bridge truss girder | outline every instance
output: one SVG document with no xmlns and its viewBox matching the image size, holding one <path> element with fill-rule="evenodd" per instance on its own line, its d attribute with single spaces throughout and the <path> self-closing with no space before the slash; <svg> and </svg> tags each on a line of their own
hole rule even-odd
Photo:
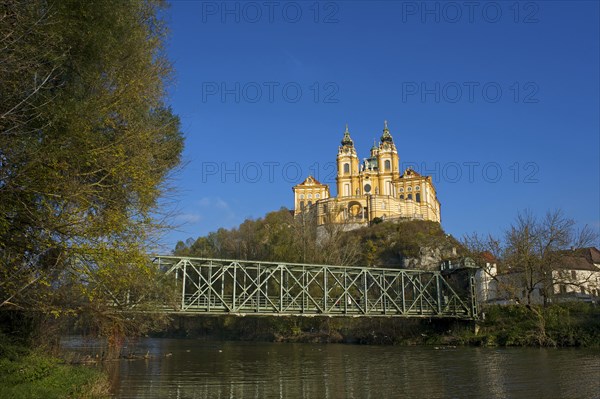
<svg viewBox="0 0 600 399">
<path fill-rule="evenodd" d="M 459 295 L 440 272 L 362 267 L 350 267 L 251 261 L 162 256 L 156 256 L 153 261 L 168 275 L 173 275 L 181 292 L 180 307 L 173 310 L 180 313 L 195 313 L 249 315 L 340 316 L 365 316 L 451 318 L 473 319 L 478 316 L 473 292 L 472 279 L 468 281 L 469 287 L 467 294 Z"/>
</svg>

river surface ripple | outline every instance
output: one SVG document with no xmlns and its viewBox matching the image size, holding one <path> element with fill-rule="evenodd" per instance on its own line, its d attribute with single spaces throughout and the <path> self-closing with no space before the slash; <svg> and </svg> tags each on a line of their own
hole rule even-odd
<svg viewBox="0 0 600 399">
<path fill-rule="evenodd" d="M 316 398 L 529 398 L 600 398 L 600 351 L 583 349 L 555 349 L 509 348 L 367 346 L 332 344 L 306 344 L 202 341 L 187 339 L 160 339 L 146 338 L 127 348 L 138 355 L 147 355 L 148 359 L 121 360 L 108 365 L 115 398 L 207 399 L 220 398 Z M 98 348 L 94 344 L 76 337 L 68 337 L 63 340 L 63 348 L 68 351 L 93 353 Z"/>
</svg>

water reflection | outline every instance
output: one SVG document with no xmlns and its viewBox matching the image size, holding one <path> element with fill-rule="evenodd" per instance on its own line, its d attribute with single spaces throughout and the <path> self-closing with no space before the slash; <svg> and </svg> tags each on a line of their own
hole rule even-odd
<svg viewBox="0 0 600 399">
<path fill-rule="evenodd" d="M 135 348 L 138 354 L 150 353 L 151 359 L 122 360 L 109 365 L 116 397 L 121 398 L 303 398 L 508 398 L 595 398 L 600 391 L 600 355 L 599 351 L 577 350 L 461 348 L 406 347 L 221 342 L 204 342 L 192 340 L 145 339 Z M 70 348 L 78 347 L 71 342 Z"/>
</svg>

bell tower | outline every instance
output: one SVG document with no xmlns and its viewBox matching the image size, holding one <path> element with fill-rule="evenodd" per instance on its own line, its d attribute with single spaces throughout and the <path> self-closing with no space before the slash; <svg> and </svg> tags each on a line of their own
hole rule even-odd
<svg viewBox="0 0 600 399">
<path fill-rule="evenodd" d="M 346 197 L 356 195 L 356 191 L 359 187 L 359 160 L 354 145 L 353 140 L 351 139 L 347 123 L 346 125 L 346 129 L 337 154 L 337 176 L 336 180 L 337 184 L 337 197 Z"/>
<path fill-rule="evenodd" d="M 387 121 L 384 121 L 384 127 L 382 137 L 381 135 L 378 156 L 378 176 L 379 180 L 380 194 L 395 196 L 393 181 L 399 178 L 399 158 L 395 144 L 388 128 Z"/>
</svg>

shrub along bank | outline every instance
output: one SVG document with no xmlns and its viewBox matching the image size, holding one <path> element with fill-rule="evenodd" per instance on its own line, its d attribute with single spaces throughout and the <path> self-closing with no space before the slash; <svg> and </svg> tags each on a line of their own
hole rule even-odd
<svg viewBox="0 0 600 399">
<path fill-rule="evenodd" d="M 485 316 L 478 335 L 467 336 L 467 343 L 472 343 L 484 345 L 517 346 L 583 347 L 600 347 L 600 306 L 586 303 L 572 303 L 554 304 L 546 307 L 517 305 L 488 307 L 484 312 Z"/>
<path fill-rule="evenodd" d="M 308 317 L 289 317 L 183 316 L 175 317 L 170 329 L 156 334 L 156 336 L 183 337 L 202 339 L 238 340 L 253 341 L 342 343 L 418 345 L 424 344 L 443 345 L 518 346 L 581 347 L 600 347 L 600 307 L 581 303 L 552 305 L 545 308 L 520 305 L 487 307 L 477 323 L 464 321 L 425 319 Z"/>
<path fill-rule="evenodd" d="M 440 334 L 455 322 L 424 319 L 374 318 L 312 317 L 288 317 L 282 316 L 276 317 L 254 316 L 239 317 L 235 316 L 179 316 L 174 319 L 171 329 L 157 334 L 157 336 L 180 337 L 199 339 L 206 339 L 281 342 L 341 343 L 364 344 L 397 344 L 414 345 L 424 343 L 424 338 Z"/>
</svg>

